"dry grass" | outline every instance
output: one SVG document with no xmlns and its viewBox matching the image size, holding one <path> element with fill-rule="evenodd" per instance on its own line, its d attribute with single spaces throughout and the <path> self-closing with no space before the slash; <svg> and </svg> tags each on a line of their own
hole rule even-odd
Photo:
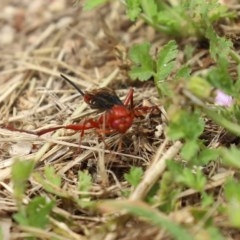
<svg viewBox="0 0 240 240">
<path fill-rule="evenodd" d="M 59 76 L 63 73 L 80 86 L 83 90 L 106 86 L 114 88 L 122 99 L 127 95 L 129 85 L 136 84 L 129 81 L 124 68 L 126 51 L 129 46 L 135 43 L 148 40 L 154 43 L 155 47 L 160 45 L 167 40 L 155 34 L 154 30 L 146 26 L 140 21 L 136 24 L 132 24 L 124 18 L 124 11 L 118 1 L 94 11 L 84 12 L 79 8 L 73 8 L 71 4 L 66 1 L 28 1 L 24 0 L 17 4 L 12 0 L 1 1 L 2 15 L 0 21 L 1 26 L 0 87 L 0 125 L 9 124 L 19 129 L 34 130 L 80 121 L 86 118 L 95 117 L 99 114 L 90 109 L 76 91 L 63 81 Z M 148 168 L 139 187 L 130 195 L 129 199 L 134 200 L 143 199 L 149 189 L 162 174 L 165 168 L 165 160 L 178 154 L 181 143 L 171 143 L 163 133 L 156 137 L 157 131 L 156 127 L 163 126 L 164 118 L 160 115 L 148 115 L 144 118 L 136 120 L 130 130 L 124 135 L 117 134 L 105 137 L 104 144 L 93 130 L 87 131 L 80 143 L 79 134 L 71 131 L 61 130 L 40 137 L 22 132 L 11 131 L 3 128 L 0 129 L 0 202 L 1 226 L 11 227 L 11 239 L 22 239 L 30 233 L 34 233 L 41 239 L 66 239 L 66 235 L 62 237 L 52 231 L 17 226 L 11 219 L 12 214 L 17 210 L 11 180 L 11 166 L 15 158 L 20 158 L 26 160 L 33 159 L 36 163 L 35 170 L 41 173 L 45 166 L 52 165 L 62 177 L 62 188 L 73 194 L 79 194 L 77 190 L 77 177 L 78 171 L 88 169 L 93 178 L 94 186 L 89 194 L 95 199 L 114 199 L 123 198 L 122 192 L 130 187 L 122 176 L 129 170 L 132 165 Z M 51 219 L 51 224 L 66 234 L 71 239 L 169 239 L 164 232 L 142 221 L 131 219 L 120 221 L 116 225 L 117 219 L 110 223 L 108 214 L 94 214 L 90 211 L 81 209 L 62 199 L 58 199 L 54 212 L 74 223 L 71 228 L 62 222 Z M 135 104 L 146 104 L 142 101 L 146 99 L 148 104 L 160 105 L 156 90 L 151 84 L 135 85 Z M 228 175 L 232 175 L 233 171 L 225 171 L 221 174 L 213 167 L 207 188 L 212 191 L 221 187 Z M 30 178 L 24 203 L 28 203 L 34 196 L 46 194 L 39 183 Z M 211 127 L 206 133 L 210 144 L 216 148 L 219 143 L 219 139 L 222 134 L 221 129 Z M 206 62 L 202 58 L 207 53 L 200 51 L 191 62 L 198 72 L 206 66 L 200 66 Z M 183 201 L 194 201 L 195 190 L 187 190 L 178 196 Z M 177 211 L 170 216 L 178 222 L 184 221 Z M 182 208 L 181 212 L 187 214 L 187 210 Z M 218 135 L 217 139 L 208 136 Z"/>
</svg>

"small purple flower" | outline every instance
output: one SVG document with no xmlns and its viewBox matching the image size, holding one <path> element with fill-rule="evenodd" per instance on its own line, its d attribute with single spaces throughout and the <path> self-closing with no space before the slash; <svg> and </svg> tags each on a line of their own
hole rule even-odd
<svg viewBox="0 0 240 240">
<path fill-rule="evenodd" d="M 232 106 L 232 105 L 234 101 L 232 97 L 233 96 L 230 96 L 226 94 L 220 90 L 216 90 L 215 104 L 221 106 L 229 107 Z"/>
</svg>

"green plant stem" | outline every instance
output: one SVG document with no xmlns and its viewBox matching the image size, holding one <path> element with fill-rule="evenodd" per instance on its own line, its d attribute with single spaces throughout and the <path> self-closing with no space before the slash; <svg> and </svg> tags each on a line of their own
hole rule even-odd
<svg viewBox="0 0 240 240">
<path fill-rule="evenodd" d="M 214 111 L 210 109 L 204 108 L 203 107 L 203 112 L 214 121 L 232 133 L 237 136 L 240 136 L 240 127 L 239 125 L 232 122 L 221 116 L 221 117 Z"/>
<path fill-rule="evenodd" d="M 240 55 L 235 52 L 236 51 L 230 50 L 230 52 L 229 53 L 232 58 L 236 63 L 240 64 Z"/>
</svg>

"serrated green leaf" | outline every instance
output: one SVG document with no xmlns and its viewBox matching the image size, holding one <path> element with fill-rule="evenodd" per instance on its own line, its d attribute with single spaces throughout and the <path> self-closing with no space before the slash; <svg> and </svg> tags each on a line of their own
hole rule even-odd
<svg viewBox="0 0 240 240">
<path fill-rule="evenodd" d="M 218 61 L 219 58 L 227 59 L 232 46 L 232 42 L 228 40 L 223 37 L 219 37 L 212 27 L 209 27 L 206 32 L 206 36 L 209 40 L 210 46 L 210 53 L 212 57 L 213 57 L 215 61 Z"/>
<path fill-rule="evenodd" d="M 194 184 L 195 189 L 201 192 L 204 191 L 206 183 L 207 183 L 207 179 L 206 178 L 200 169 L 197 169 L 196 173 L 195 177 L 196 175 L 195 186 Z"/>
<path fill-rule="evenodd" d="M 179 176 L 177 175 L 181 174 L 183 168 L 181 164 L 178 162 L 171 160 L 167 160 L 166 162 L 168 170 L 170 171 L 173 176 Z"/>
<path fill-rule="evenodd" d="M 195 156 L 199 150 L 199 143 L 195 140 L 192 140 L 185 142 L 181 150 L 181 155 L 185 160 L 189 160 Z"/>
<path fill-rule="evenodd" d="M 21 201 L 22 198 L 24 194 L 24 192 L 26 188 L 26 184 L 29 177 L 33 170 L 34 166 L 34 161 L 32 160 L 22 160 L 16 159 L 18 160 L 15 160 L 12 166 L 12 173 L 11 173 L 14 189 L 14 194 L 17 201 Z"/>
<path fill-rule="evenodd" d="M 92 186 L 92 178 L 88 171 L 79 171 L 78 174 L 78 187 L 79 191 L 81 191 L 85 192 L 89 191 Z"/>
<path fill-rule="evenodd" d="M 234 88 L 234 84 L 232 79 L 228 71 L 229 64 L 227 59 L 220 59 L 222 60 L 218 61 L 217 66 L 212 68 L 209 72 L 207 77 L 208 77 L 209 82 L 216 88 L 220 89 L 226 93 L 233 92 Z M 226 64 L 223 63 L 225 62 Z M 215 80 L 217 79 L 218 81 Z"/>
<path fill-rule="evenodd" d="M 229 200 L 235 199 L 240 202 L 240 190 L 239 192 L 240 187 L 240 183 L 238 182 L 234 179 L 230 179 L 225 183 L 224 190 L 225 196 L 228 201 L 231 201 Z"/>
<path fill-rule="evenodd" d="M 213 205 L 215 200 L 213 196 L 205 192 L 202 192 L 201 201 L 201 206 L 205 208 L 211 206 L 212 206 L 212 203 Z"/>
<path fill-rule="evenodd" d="M 145 81 L 152 77 L 154 73 L 154 62 L 151 57 L 149 53 L 150 49 L 150 44 L 148 43 L 142 43 L 144 44 L 139 44 L 132 47 L 129 52 L 129 56 L 132 61 L 133 61 L 134 65 L 131 70 L 129 74 L 132 79 L 138 79 L 142 81 Z"/>
<path fill-rule="evenodd" d="M 132 184 L 131 185 L 131 186 L 136 187 L 139 183 L 143 175 L 143 171 L 142 168 L 137 167 L 133 167 L 131 168 L 129 173 L 125 173 L 124 176 L 125 180 L 129 182 L 128 183 Z"/>
<path fill-rule="evenodd" d="M 30 225 L 29 224 L 29 221 L 25 213 L 25 211 L 21 211 L 23 212 L 19 212 L 13 215 L 13 219 L 18 223 L 21 225 L 26 226 Z"/>
<path fill-rule="evenodd" d="M 200 169 L 197 169 L 195 173 L 190 169 L 186 168 L 184 168 L 182 172 L 182 174 L 177 176 L 177 181 L 184 184 L 189 187 L 195 189 L 200 192 L 204 190 L 205 185 L 207 181 L 205 177 L 202 173 Z"/>
<path fill-rule="evenodd" d="M 79 171 L 78 174 L 78 190 L 81 192 L 88 192 L 91 188 L 93 183 L 92 182 L 92 177 L 89 173 L 88 171 Z M 76 201 L 78 205 L 82 208 L 87 208 L 91 207 L 95 204 L 89 196 L 88 194 L 84 194 L 83 196 L 80 195 L 78 199 Z"/>
<path fill-rule="evenodd" d="M 187 79 L 189 78 L 191 73 L 191 69 L 190 68 L 186 66 L 183 66 L 177 71 L 176 76 L 175 78 L 178 79 L 182 79 L 180 78 Z"/>
<path fill-rule="evenodd" d="M 85 0 L 84 7 L 83 6 L 84 10 L 91 10 L 107 2 L 108 1 L 110 0 Z M 76 3 L 73 5 L 77 5 Z"/>
<path fill-rule="evenodd" d="M 15 183 L 20 182 L 22 182 L 27 181 L 34 167 L 34 161 L 32 160 L 22 160 L 16 159 L 13 164 L 12 167 L 12 179 Z"/>
<path fill-rule="evenodd" d="M 135 80 L 137 79 L 141 81 L 145 81 L 151 78 L 154 73 L 147 68 L 141 67 L 143 68 L 133 67 L 129 74 L 131 78 L 131 79 Z"/>
<path fill-rule="evenodd" d="M 220 151 L 220 155 L 221 155 L 223 159 L 223 163 L 229 166 L 229 167 L 233 167 L 238 168 L 240 169 L 240 160 L 239 162 L 240 150 L 235 146 L 231 146 L 230 149 L 225 148 L 221 148 Z"/>
<path fill-rule="evenodd" d="M 26 209 L 29 217 L 30 225 L 33 226 L 43 228 L 45 228 L 49 221 L 49 214 L 54 206 L 55 204 L 52 200 L 45 198 L 47 197 L 40 196 L 39 197 L 35 197 L 34 199 L 30 201 Z"/>
<path fill-rule="evenodd" d="M 50 182 L 53 185 L 57 187 L 60 187 L 61 185 L 61 178 L 60 176 L 56 174 L 54 167 L 50 166 L 46 166 L 44 170 L 46 180 Z"/>
<path fill-rule="evenodd" d="M 49 192 L 57 195 L 58 196 L 64 197 L 68 196 L 67 192 L 64 190 L 60 188 L 61 184 L 61 177 L 56 173 L 54 168 L 51 166 L 45 166 L 44 173 L 44 175 L 37 172 L 35 172 L 33 176 L 36 181 L 41 184 L 44 189 Z"/>
<path fill-rule="evenodd" d="M 148 17 L 152 18 L 156 17 L 158 12 L 157 9 L 157 5 L 155 0 L 141 0 L 141 4 L 143 11 Z"/>
<path fill-rule="evenodd" d="M 182 110 L 175 113 L 175 114 L 170 121 L 168 128 L 168 132 L 167 133 L 170 138 L 174 140 L 183 139 L 181 138 L 188 140 L 196 140 L 202 133 L 204 129 L 204 122 L 202 118 L 198 112 L 193 113 Z"/>
<path fill-rule="evenodd" d="M 44 229 L 48 223 L 49 221 L 49 214 L 53 208 L 55 204 L 52 200 L 46 198 L 41 196 L 38 196 L 31 200 L 27 206 L 24 206 L 24 209 L 20 212 L 14 215 L 14 219 L 20 224 L 25 226 L 29 226 L 36 227 Z"/>
<path fill-rule="evenodd" d="M 163 7 L 165 8 L 160 11 L 158 11 L 156 23 L 154 24 L 158 24 L 155 26 L 161 26 L 160 30 L 161 29 L 164 32 L 170 35 L 179 36 L 184 36 L 189 34 L 189 32 L 193 32 L 191 24 L 188 25 L 189 28 L 184 29 L 187 31 L 181 31 L 181 25 L 186 25 L 185 21 L 186 21 L 182 15 L 178 7 L 174 8 L 170 7 Z"/>
<path fill-rule="evenodd" d="M 213 161 L 217 159 L 219 155 L 219 153 L 218 149 L 210 149 L 206 148 L 206 149 L 201 150 L 201 152 L 199 153 L 195 163 L 197 165 L 206 165 L 211 161 Z"/>
<path fill-rule="evenodd" d="M 127 14 L 129 18 L 131 21 L 135 21 L 137 17 L 138 17 L 142 10 L 140 6 L 140 0 L 126 0 L 125 3 L 126 1 L 127 9 Z"/>
<path fill-rule="evenodd" d="M 176 42 L 172 40 L 173 41 L 169 41 L 161 50 L 158 55 L 157 60 L 157 71 L 156 78 L 157 76 L 157 81 L 160 81 L 166 78 L 172 71 L 175 65 L 175 61 L 178 53 L 177 46 Z"/>
</svg>

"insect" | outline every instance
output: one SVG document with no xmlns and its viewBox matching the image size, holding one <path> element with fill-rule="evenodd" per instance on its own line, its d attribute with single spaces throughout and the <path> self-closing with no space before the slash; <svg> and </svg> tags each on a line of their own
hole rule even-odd
<svg viewBox="0 0 240 240">
<path fill-rule="evenodd" d="M 64 129 L 69 129 L 77 131 L 81 131 L 81 136 L 83 136 L 85 130 L 92 129 L 96 129 L 98 133 L 114 133 L 112 132 L 125 133 L 132 125 L 135 117 L 143 115 L 143 113 L 148 112 L 156 108 L 156 106 L 152 107 L 145 107 L 143 106 L 134 108 L 133 103 L 133 95 L 134 91 L 133 88 L 130 89 L 124 101 L 122 102 L 114 90 L 106 87 L 84 92 L 74 83 L 62 74 L 60 76 L 71 85 L 82 95 L 84 100 L 92 109 L 96 109 L 105 112 L 97 119 L 92 119 L 94 118 L 87 119 L 82 122 L 78 124 L 73 124 L 56 126 L 51 128 L 43 129 L 33 132 L 22 130 L 19 131 L 24 132 L 32 133 L 39 136 L 44 134 L 50 132 L 63 128 Z"/>
<path fill-rule="evenodd" d="M 99 132 L 103 131 L 107 133 L 115 131 L 121 133 L 125 133 L 131 126 L 133 122 L 134 117 L 134 113 L 131 109 L 131 107 L 133 104 L 133 89 L 130 90 L 124 102 L 124 104 L 116 94 L 115 91 L 109 88 L 101 88 L 90 91 L 86 91 L 85 93 L 76 85 L 65 76 L 61 74 L 61 77 L 74 87 L 83 97 L 85 102 L 93 109 L 97 109 L 100 111 L 105 111 L 103 115 L 97 120 L 91 118 L 86 120 L 81 124 L 77 124 L 63 125 L 38 131 L 36 134 L 39 135 L 54 131 L 61 128 L 82 131 L 82 136 L 84 131 L 85 130 L 95 128 L 99 130 Z M 128 109 L 127 106 L 130 102 L 130 109 Z"/>
<path fill-rule="evenodd" d="M 143 107 L 133 108 L 133 94 L 134 90 L 131 88 L 128 93 L 123 103 L 115 92 L 115 91 L 109 88 L 101 88 L 90 91 L 83 92 L 78 86 L 71 81 L 65 76 L 61 74 L 60 76 L 66 81 L 74 87 L 83 97 L 85 102 L 93 109 L 97 109 L 100 111 L 106 111 L 97 120 L 93 119 L 89 119 L 85 120 L 82 124 L 72 124 L 63 126 L 59 126 L 38 131 L 36 135 L 41 135 L 50 132 L 54 131 L 61 128 L 82 131 L 82 135 L 84 134 L 84 130 L 94 128 L 98 130 L 98 132 L 110 133 L 113 132 L 125 133 L 132 125 L 135 117 L 141 115 L 143 111 L 145 112 L 151 110 L 153 107 Z"/>
</svg>

